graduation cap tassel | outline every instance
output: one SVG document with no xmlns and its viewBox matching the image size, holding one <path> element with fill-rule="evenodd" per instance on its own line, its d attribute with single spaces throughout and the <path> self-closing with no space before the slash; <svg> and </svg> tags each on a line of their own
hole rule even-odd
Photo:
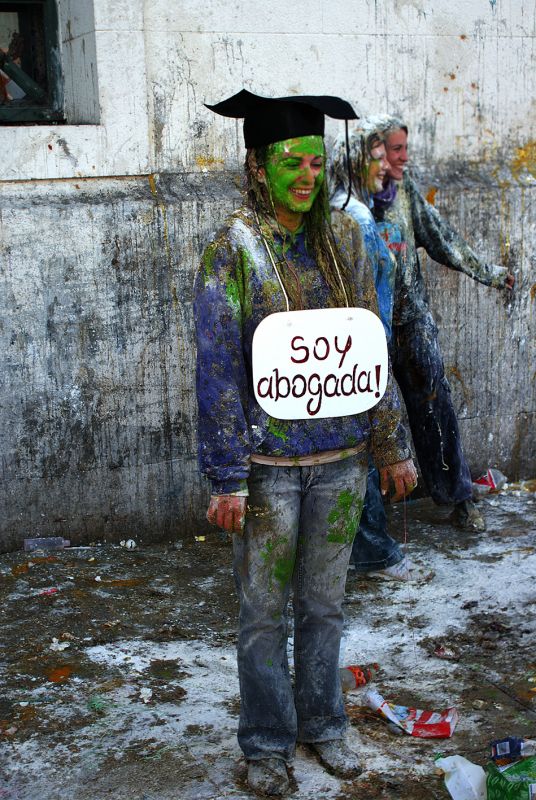
<svg viewBox="0 0 536 800">
<path fill-rule="evenodd" d="M 353 180 L 350 154 L 349 135 L 348 121 L 349 120 L 345 119 L 345 128 L 346 150 L 347 157 L 348 177 L 349 184 L 348 189 L 348 193 L 342 209 L 340 209 L 344 211 L 349 202 L 351 197 L 352 187 L 352 180 Z"/>
</svg>

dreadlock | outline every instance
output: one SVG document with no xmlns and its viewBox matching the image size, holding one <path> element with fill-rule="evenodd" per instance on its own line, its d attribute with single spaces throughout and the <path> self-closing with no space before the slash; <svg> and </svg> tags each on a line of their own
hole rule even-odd
<svg viewBox="0 0 536 800">
<path fill-rule="evenodd" d="M 331 298 L 330 306 L 343 307 L 348 303 L 352 306 L 356 306 L 355 280 L 352 279 L 350 267 L 339 249 L 331 227 L 327 180 L 324 180 L 309 212 L 304 214 L 305 235 L 307 248 L 314 257 L 321 273 L 329 286 Z M 261 234 L 266 238 L 277 261 L 277 252 L 271 226 L 262 223 L 268 217 L 277 218 L 273 201 L 267 184 L 259 180 L 258 171 L 260 167 L 264 166 L 269 155 L 269 146 L 247 149 L 245 165 L 247 204 L 261 216 Z M 303 309 L 303 304 L 299 276 L 289 266 L 286 261 L 279 259 L 280 275 L 293 310 Z M 285 229 L 280 226 L 280 233 L 284 240 L 290 235 Z M 339 267 L 340 277 L 338 276 L 334 256 Z"/>
</svg>

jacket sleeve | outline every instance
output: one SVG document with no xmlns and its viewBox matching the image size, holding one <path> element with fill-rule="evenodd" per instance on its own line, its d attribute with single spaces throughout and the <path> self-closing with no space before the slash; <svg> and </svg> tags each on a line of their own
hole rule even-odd
<svg viewBox="0 0 536 800">
<path fill-rule="evenodd" d="M 411 458 L 412 454 L 409 446 L 407 432 L 401 420 L 400 402 L 396 383 L 392 374 L 390 358 L 388 364 L 388 375 L 386 391 L 378 404 L 367 412 L 371 429 L 370 448 L 373 459 L 378 468 Z M 333 229 L 343 256 L 352 263 L 356 277 L 358 304 L 379 316 L 378 305 L 374 278 L 375 272 L 370 253 L 365 248 L 359 225 L 344 212 L 334 211 L 331 216 Z"/>
<path fill-rule="evenodd" d="M 425 200 L 414 182 L 409 176 L 405 176 L 403 185 L 409 196 L 416 247 L 423 247 L 434 260 L 454 270 L 462 272 L 480 283 L 497 288 L 503 288 L 508 270 L 504 267 L 483 262 L 459 234 L 441 217 L 436 209 Z"/>
<path fill-rule="evenodd" d="M 394 299 L 394 292 L 396 273 L 396 260 L 393 254 L 389 250 L 385 242 L 379 233 L 374 222 L 373 234 L 374 238 L 374 246 L 372 249 L 372 254 L 376 263 L 375 270 L 375 281 L 379 311 L 380 317 L 384 326 L 388 342 L 392 339 L 392 323 Z"/>
<path fill-rule="evenodd" d="M 241 279 L 240 257 L 226 237 L 222 236 L 205 250 L 195 281 L 194 312 L 197 342 L 197 352 L 198 452 L 201 471 L 212 481 L 212 494 L 247 493 L 246 480 L 249 474 L 250 443 L 246 416 L 247 402 L 247 375 L 242 346 L 242 314 L 245 288 Z"/>
</svg>

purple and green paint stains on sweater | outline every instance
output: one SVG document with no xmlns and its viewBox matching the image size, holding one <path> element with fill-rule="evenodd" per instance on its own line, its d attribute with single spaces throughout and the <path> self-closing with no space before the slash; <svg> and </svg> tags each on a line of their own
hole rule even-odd
<svg viewBox="0 0 536 800">
<path fill-rule="evenodd" d="M 211 480 L 213 493 L 222 494 L 245 489 L 250 469 L 250 456 L 254 453 L 273 456 L 299 457 L 329 450 L 344 450 L 357 446 L 370 447 L 378 463 L 382 465 L 404 460 L 409 454 L 404 430 L 400 423 L 399 400 L 391 384 L 378 405 L 368 413 L 336 418 L 283 421 L 271 419 L 257 404 L 253 393 L 251 356 L 253 334 L 260 321 L 269 314 L 286 310 L 285 301 L 252 213 L 244 207 L 233 214 L 217 238 L 205 251 L 196 281 L 194 306 L 197 332 L 197 390 L 199 413 L 199 459 L 202 472 Z M 299 280 L 305 308 L 323 308 L 332 305 L 328 287 L 307 247 L 305 234 L 301 231 L 283 238 L 274 225 L 274 257 Z M 377 313 L 373 273 L 359 229 L 350 218 L 335 220 L 340 245 L 353 265 L 360 305 Z"/>
<path fill-rule="evenodd" d="M 393 310 L 396 273 L 396 260 L 391 256 L 386 244 L 380 234 L 370 209 L 362 202 L 352 196 L 346 206 L 344 212 L 350 215 L 359 225 L 363 236 L 363 241 L 373 269 L 377 296 L 379 314 L 385 329 L 387 339 L 390 341 Z M 347 191 L 342 188 L 335 192 L 331 200 L 332 207 L 340 210 L 347 200 Z"/>
</svg>

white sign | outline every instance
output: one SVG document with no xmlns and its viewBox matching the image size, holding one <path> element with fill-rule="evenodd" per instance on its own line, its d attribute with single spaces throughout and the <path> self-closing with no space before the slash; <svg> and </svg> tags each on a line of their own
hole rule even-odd
<svg viewBox="0 0 536 800">
<path fill-rule="evenodd" d="M 388 361 L 386 337 L 381 320 L 372 312 L 359 308 L 334 308 L 274 313 L 261 321 L 254 333 L 252 347 L 253 380 L 256 401 L 271 417 L 288 420 L 293 419 L 323 418 L 353 415 L 368 410 L 378 403 L 386 390 Z"/>
</svg>

